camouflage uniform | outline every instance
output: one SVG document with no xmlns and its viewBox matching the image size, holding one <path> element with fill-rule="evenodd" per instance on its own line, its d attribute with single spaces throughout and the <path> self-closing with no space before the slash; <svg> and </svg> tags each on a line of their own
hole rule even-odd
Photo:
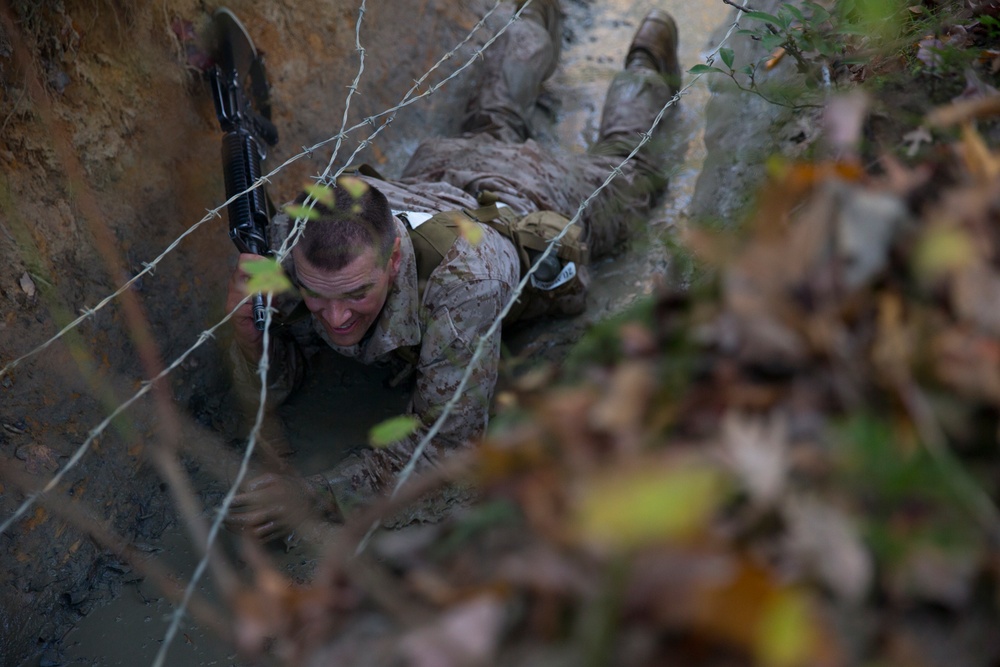
<svg viewBox="0 0 1000 667">
<path fill-rule="evenodd" d="M 550 155 L 528 136 L 528 114 L 558 52 L 547 30 L 535 21 L 525 20 L 515 23 L 487 55 L 486 84 L 471 105 L 461 138 L 429 140 L 420 145 L 398 181 L 368 180 L 384 193 L 395 211 L 436 212 L 477 206 L 476 194 L 488 190 L 521 215 L 541 210 L 557 211 L 569 218 L 636 144 L 673 92 L 665 80 L 652 70 L 622 71 L 609 89 L 598 142 L 587 155 Z M 457 386 L 480 339 L 509 300 L 519 277 L 519 261 L 511 242 L 485 227 L 482 243 L 471 245 L 459 237 L 429 281 L 421 299 L 418 292 L 413 249 L 402 222 L 397 219 L 402 241 L 403 265 L 372 334 L 358 345 L 347 349 L 330 345 L 320 324 L 313 320 L 293 335 L 278 335 L 272 354 L 271 402 L 282 401 L 300 377 L 310 351 L 323 344 L 368 364 L 393 363 L 395 350 L 419 346 L 415 388 L 409 411 L 419 417 L 422 425 L 416 434 L 388 449 L 360 451 L 322 478 L 343 510 L 391 488 L 393 480 Z M 580 217 L 593 257 L 615 250 L 626 237 L 630 220 L 648 213 L 653 198 L 665 185 L 663 171 L 665 126 Z M 500 336 L 491 336 L 482 359 L 476 364 L 466 391 L 425 453 L 424 464 L 484 433 L 498 369 Z M 253 386 L 255 370 L 237 358 L 237 378 L 245 390 Z M 287 217 L 275 219 L 275 246 L 287 235 Z"/>
</svg>

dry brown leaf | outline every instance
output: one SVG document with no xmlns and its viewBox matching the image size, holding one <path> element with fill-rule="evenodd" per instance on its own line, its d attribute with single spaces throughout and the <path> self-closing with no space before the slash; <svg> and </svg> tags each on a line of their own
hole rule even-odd
<svg viewBox="0 0 1000 667">
<path fill-rule="evenodd" d="M 643 418 L 647 411 L 651 395 L 656 387 L 656 379 L 653 373 L 654 367 L 646 361 L 629 361 L 618 366 L 612 375 L 610 385 L 605 394 L 592 408 L 590 415 L 591 425 L 596 429 L 616 436 L 623 445 L 638 438 Z"/>
<path fill-rule="evenodd" d="M 975 119 L 993 116 L 1000 114 L 1000 94 L 987 97 L 962 100 L 937 108 L 930 112 L 926 118 L 926 122 L 933 127 L 948 127 Z"/>
<path fill-rule="evenodd" d="M 786 51 L 784 47 L 778 47 L 772 54 L 765 64 L 765 70 L 770 70 L 777 66 L 786 54 Z"/>
<path fill-rule="evenodd" d="M 858 532 L 847 515 L 836 508 L 815 498 L 787 497 L 784 510 L 788 523 L 786 543 L 793 562 L 800 572 L 813 576 L 824 584 L 841 599 L 851 602 L 860 602 L 870 589 L 875 574 L 872 556 L 862 543 Z"/>
<path fill-rule="evenodd" d="M 19 285 L 24 293 L 30 298 L 36 294 L 36 287 L 31 277 L 28 272 L 24 272 L 19 280 Z"/>
<path fill-rule="evenodd" d="M 787 432 L 787 423 L 780 415 L 772 414 L 767 418 L 744 416 L 729 410 L 722 420 L 722 449 L 725 461 L 746 489 L 753 503 L 760 508 L 770 507 L 780 498 L 785 488 L 789 467 Z"/>
<path fill-rule="evenodd" d="M 959 318 L 974 325 L 983 333 L 996 338 L 1000 338 L 1000 277 L 983 263 L 976 263 L 957 271 L 951 284 L 951 294 L 952 304 Z"/>
<path fill-rule="evenodd" d="M 826 139 L 836 155 L 854 156 L 858 149 L 862 136 L 862 128 L 867 117 L 870 100 L 868 96 L 858 88 L 849 93 L 835 96 L 828 102 L 823 115 Z"/>
<path fill-rule="evenodd" d="M 872 366 L 876 374 L 881 380 L 896 383 L 907 381 L 915 348 L 914 337 L 908 326 L 903 302 L 898 295 L 891 293 L 881 295 L 878 304 L 878 325 L 877 334 L 872 346 L 871 356 Z"/>
<path fill-rule="evenodd" d="M 910 600 L 914 598 L 939 604 L 958 610 L 966 609 L 975 588 L 975 579 L 980 570 L 978 556 L 974 552 L 953 550 L 948 551 L 934 545 L 923 545 L 909 551 L 906 560 L 892 571 L 889 581 L 891 590 L 898 598 Z"/>
<path fill-rule="evenodd" d="M 984 181 L 995 181 L 1000 173 L 1000 158 L 993 154 L 970 122 L 964 122 L 962 129 L 961 151 L 965 161 L 967 169 L 975 176 Z M 995 99 L 1000 100 L 1000 95 Z"/>
<path fill-rule="evenodd" d="M 942 333 L 933 341 L 931 357 L 938 378 L 967 399 L 986 400 L 1000 405 L 1000 345 L 996 340 L 977 335 L 959 328 L 951 328 Z"/>
<path fill-rule="evenodd" d="M 429 625 L 411 632 L 400 640 L 399 651 L 406 666 L 413 667 L 461 667 L 491 664 L 497 649 L 504 618 L 503 604 L 495 596 L 485 595 L 451 608 Z"/>
</svg>

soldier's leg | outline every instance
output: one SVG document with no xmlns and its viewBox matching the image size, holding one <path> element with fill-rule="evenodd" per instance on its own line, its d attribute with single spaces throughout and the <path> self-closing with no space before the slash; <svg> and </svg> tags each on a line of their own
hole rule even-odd
<svg viewBox="0 0 1000 667">
<path fill-rule="evenodd" d="M 471 101 L 461 129 L 467 134 L 486 133 L 501 141 L 522 142 L 530 136 L 529 116 L 541 90 L 542 82 L 550 76 L 556 67 L 561 46 L 562 14 L 557 0 L 522 0 L 517 4 L 519 8 L 525 5 L 521 18 L 508 28 L 498 41 L 486 50 L 483 83 L 476 95 Z"/>
<path fill-rule="evenodd" d="M 666 11 L 651 10 L 635 34 L 626 57 L 625 68 L 613 80 L 606 98 L 597 142 L 589 149 L 593 159 L 604 164 L 617 164 L 634 150 L 657 116 L 680 87 L 681 76 L 677 53 L 678 36 L 675 22 Z M 654 199 L 667 186 L 666 165 L 675 109 L 671 107 L 664 115 L 650 139 L 623 168 L 623 172 L 593 205 L 591 213 L 587 216 L 589 242 L 595 256 L 614 250 L 627 234 L 629 221 L 648 213 Z"/>
</svg>

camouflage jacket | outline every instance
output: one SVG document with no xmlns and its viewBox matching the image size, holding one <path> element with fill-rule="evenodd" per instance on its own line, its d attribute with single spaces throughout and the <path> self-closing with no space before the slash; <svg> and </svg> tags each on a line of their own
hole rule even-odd
<svg viewBox="0 0 1000 667">
<path fill-rule="evenodd" d="M 414 250 L 403 221 L 396 219 L 401 240 L 402 262 L 400 271 L 388 294 L 386 303 L 369 336 L 357 345 L 345 348 L 330 344 L 321 325 L 311 314 L 304 326 L 290 327 L 291 335 L 275 337 L 270 354 L 272 369 L 269 379 L 268 403 L 273 406 L 284 400 L 304 374 L 304 367 L 319 344 L 367 364 L 397 363 L 401 356 L 414 357 L 415 384 L 408 411 L 421 420 L 416 433 L 385 449 L 360 448 L 337 468 L 322 475 L 343 512 L 393 488 L 396 476 L 452 397 L 468 367 L 473 366 L 467 386 L 424 453 L 419 465 L 426 468 L 448 450 L 459 448 L 484 432 L 497 377 L 500 352 L 500 329 L 491 335 L 479 360 L 472 365 L 473 352 L 511 297 L 519 278 L 519 261 L 512 243 L 487 227 L 480 242 L 474 245 L 459 236 L 419 294 Z M 387 196 L 394 209 L 426 212 L 476 206 L 474 198 L 446 184 L 441 192 L 373 181 Z M 280 214 L 272 223 L 272 246 L 279 247 L 290 231 L 288 217 Z M 235 364 L 237 384 L 256 387 L 256 368 L 244 362 Z M 277 306 L 283 313 L 292 310 L 299 299 L 284 298 Z M 289 258 L 284 265 L 294 283 L 294 266 Z M 416 353 L 402 356 L 399 350 Z"/>
</svg>

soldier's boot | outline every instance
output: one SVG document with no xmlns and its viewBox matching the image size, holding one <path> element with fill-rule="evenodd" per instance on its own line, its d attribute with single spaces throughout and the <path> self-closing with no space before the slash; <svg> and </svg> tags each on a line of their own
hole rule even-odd
<svg viewBox="0 0 1000 667">
<path fill-rule="evenodd" d="M 647 183 L 650 192 L 660 191 L 666 182 L 665 169 L 670 153 L 675 107 L 665 108 L 679 89 L 681 81 L 681 71 L 677 53 L 678 41 L 677 25 L 668 12 L 653 9 L 649 12 L 635 33 L 626 55 L 625 68 L 617 74 L 611 84 L 604 104 L 597 142 L 591 148 L 590 153 L 626 158 L 637 146 L 638 138 L 649 131 L 655 119 L 663 114 L 650 139 L 641 146 L 632 161 L 633 167 Z"/>
<path fill-rule="evenodd" d="M 668 83 L 673 94 L 680 88 L 681 74 L 677 53 L 678 41 L 678 31 L 675 21 L 667 11 L 653 9 L 646 16 L 634 36 L 627 54 L 625 64 L 626 71 L 641 68 L 652 69 L 661 74 Z"/>
<path fill-rule="evenodd" d="M 517 9 L 522 10 L 521 18 L 532 20 L 542 25 L 549 34 L 554 49 L 553 56 L 546 68 L 543 75 L 543 80 L 547 79 L 555 70 L 561 53 L 562 33 L 564 15 L 560 7 L 559 0 L 529 0 L 518 0 Z"/>
</svg>

